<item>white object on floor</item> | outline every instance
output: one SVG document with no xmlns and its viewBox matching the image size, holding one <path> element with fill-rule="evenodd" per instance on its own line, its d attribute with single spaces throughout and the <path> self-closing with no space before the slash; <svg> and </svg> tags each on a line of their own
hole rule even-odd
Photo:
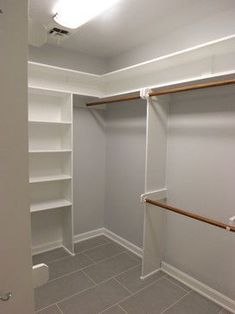
<svg viewBox="0 0 235 314">
<path fill-rule="evenodd" d="M 33 286 L 34 288 L 39 287 L 45 284 L 49 279 L 49 267 L 45 264 L 37 264 L 32 267 L 33 275 Z"/>
</svg>

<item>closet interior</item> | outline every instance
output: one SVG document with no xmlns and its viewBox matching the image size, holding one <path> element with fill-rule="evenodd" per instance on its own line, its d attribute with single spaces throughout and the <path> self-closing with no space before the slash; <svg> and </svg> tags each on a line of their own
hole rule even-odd
<svg viewBox="0 0 235 314">
<path fill-rule="evenodd" d="M 229 50 L 221 50 L 221 42 L 198 48 L 181 55 L 170 56 L 161 63 L 161 59 L 98 77 L 83 73 L 29 62 L 29 144 L 32 232 L 32 249 L 34 257 L 41 254 L 40 262 L 47 264 L 43 259 L 47 251 L 63 248 L 76 258 L 81 243 L 100 236 L 116 242 L 141 258 L 141 272 L 138 278 L 144 282 L 162 272 L 174 278 L 223 307 L 235 312 L 234 296 L 235 286 L 231 277 L 235 272 L 235 265 L 232 258 L 234 241 L 234 160 L 235 152 L 233 143 L 235 135 L 234 76 L 230 71 L 221 71 L 227 68 L 224 58 L 234 63 Z M 170 74 L 169 65 L 178 64 L 172 69 L 173 79 L 169 80 Z M 157 68 L 162 77 L 152 75 Z M 211 55 L 204 57 L 205 48 Z M 198 68 L 200 59 L 204 67 Z M 143 66 L 143 74 L 137 75 Z M 152 87 L 142 89 L 147 84 Z"/>
<path fill-rule="evenodd" d="M 112 104 L 104 106 L 85 106 L 90 98 L 82 96 L 30 89 L 29 115 L 31 206 L 33 244 L 36 248 L 34 253 L 39 253 L 45 242 L 47 249 L 56 245 L 62 245 L 73 255 L 73 208 L 75 208 L 74 234 L 83 234 L 95 230 L 103 233 L 105 228 L 107 235 L 115 235 L 132 244 L 130 248 L 140 255 L 143 244 L 142 280 L 161 269 L 172 275 L 178 275 L 173 265 L 180 269 L 187 269 L 187 273 L 219 291 L 224 292 L 232 299 L 235 287 L 230 275 L 235 272 L 233 260 L 230 259 L 232 244 L 234 240 L 234 233 L 163 210 L 164 203 L 184 209 L 189 213 L 208 217 L 228 225 L 233 212 L 234 193 L 233 188 L 235 178 L 232 170 L 235 152 L 232 144 L 235 136 L 234 86 L 225 86 L 156 97 Z M 152 201 L 161 200 L 163 206 L 154 207 Z M 72 145 L 72 126 L 75 137 Z M 213 256 L 213 266 L 208 262 Z M 83 239 L 78 236 L 75 241 Z M 216 239 L 215 245 L 210 245 Z M 183 281 L 188 278 L 182 276 Z M 72 189 L 74 196 L 72 200 Z"/>
</svg>

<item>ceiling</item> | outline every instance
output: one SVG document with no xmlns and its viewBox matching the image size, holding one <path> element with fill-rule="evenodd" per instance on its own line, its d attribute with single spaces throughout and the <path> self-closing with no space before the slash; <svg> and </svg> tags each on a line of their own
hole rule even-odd
<svg viewBox="0 0 235 314">
<path fill-rule="evenodd" d="M 235 7 L 235 0 L 137 0 L 120 0 L 116 6 L 79 28 L 66 39 L 59 44 L 60 47 L 66 50 L 81 52 L 93 56 L 105 58 L 111 58 L 152 40 L 163 36 L 173 32 L 177 29 L 184 28 L 199 20 L 204 19 Z M 30 15 L 33 20 L 42 24 L 48 29 L 56 25 L 52 18 L 52 10 L 57 0 L 30 0 Z M 49 39 L 49 45 L 57 46 L 56 42 Z"/>
</svg>

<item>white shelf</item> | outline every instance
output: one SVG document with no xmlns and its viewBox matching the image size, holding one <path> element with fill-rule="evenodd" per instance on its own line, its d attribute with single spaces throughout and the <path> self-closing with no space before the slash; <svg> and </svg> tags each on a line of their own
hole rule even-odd
<svg viewBox="0 0 235 314">
<path fill-rule="evenodd" d="M 59 181 L 66 180 L 70 180 L 73 178 L 69 175 L 68 175 L 60 174 L 62 175 L 47 176 L 35 177 L 31 177 L 29 180 L 30 183 L 39 183 L 44 182 Z"/>
<path fill-rule="evenodd" d="M 57 200 L 48 201 L 37 203 L 35 203 L 31 204 L 30 208 L 30 212 L 32 213 L 36 212 L 49 210 L 59 208 L 71 206 L 73 204 L 69 201 L 64 199 L 59 199 Z"/>
<path fill-rule="evenodd" d="M 30 150 L 29 153 L 61 153 L 72 152 L 72 150 L 70 149 L 60 149 L 58 150 Z"/>
<path fill-rule="evenodd" d="M 72 181 L 73 171 L 73 157 L 72 153 L 73 141 L 73 96 L 69 93 L 62 93 L 34 88 L 30 88 L 29 91 L 28 125 L 29 141 L 28 149 L 29 153 L 29 168 L 30 198 L 31 200 L 30 213 L 43 212 L 43 215 L 32 215 L 32 243 L 44 247 L 46 244 L 62 238 L 63 244 L 67 250 L 73 253 L 73 207 L 72 203 L 73 197 L 73 185 Z"/>
<path fill-rule="evenodd" d="M 45 124 L 60 125 L 71 125 L 72 123 L 68 121 L 53 121 L 37 120 L 29 120 L 28 122 L 32 124 Z"/>
</svg>

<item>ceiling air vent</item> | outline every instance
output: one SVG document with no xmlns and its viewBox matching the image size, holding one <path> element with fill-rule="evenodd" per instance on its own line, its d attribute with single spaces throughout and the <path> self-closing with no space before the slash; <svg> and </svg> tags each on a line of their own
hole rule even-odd
<svg viewBox="0 0 235 314">
<path fill-rule="evenodd" d="M 69 35 L 69 31 L 55 27 L 53 28 L 49 31 L 50 36 L 51 35 L 57 37 L 67 37 Z"/>
</svg>

